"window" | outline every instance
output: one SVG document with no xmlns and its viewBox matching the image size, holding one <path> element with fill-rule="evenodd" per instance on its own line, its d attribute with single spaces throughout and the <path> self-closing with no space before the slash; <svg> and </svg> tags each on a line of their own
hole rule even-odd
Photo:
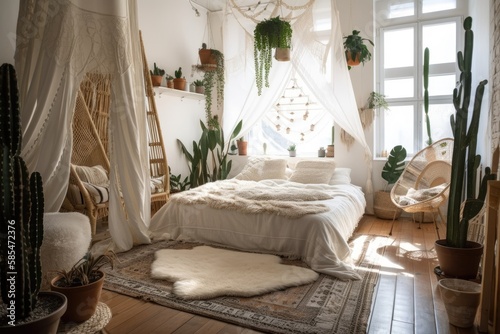
<svg viewBox="0 0 500 334">
<path fill-rule="evenodd" d="M 411 156 L 426 146 L 427 138 L 426 121 L 423 100 L 424 91 L 423 84 L 423 54 L 426 47 L 430 49 L 429 82 L 429 115 L 431 130 L 431 137 L 433 141 L 452 136 L 449 116 L 455 112 L 452 102 L 452 96 L 459 74 L 456 64 L 456 53 L 462 49 L 461 43 L 463 30 L 461 14 L 466 5 L 464 0 L 439 0 L 399 1 L 379 0 L 375 3 L 378 22 L 378 67 L 377 84 L 379 92 L 385 95 L 389 105 L 390 110 L 380 110 L 377 118 L 375 152 L 380 157 L 397 145 L 403 145 Z"/>
</svg>

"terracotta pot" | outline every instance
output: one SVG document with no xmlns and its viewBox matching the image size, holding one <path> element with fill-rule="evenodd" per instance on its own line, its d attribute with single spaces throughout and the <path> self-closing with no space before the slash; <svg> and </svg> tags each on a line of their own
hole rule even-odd
<svg viewBox="0 0 500 334">
<path fill-rule="evenodd" d="M 181 90 L 185 90 L 186 84 L 186 79 L 184 78 L 175 78 L 173 79 L 174 89 Z"/>
<path fill-rule="evenodd" d="M 275 51 L 275 59 L 279 61 L 290 61 L 290 48 L 276 48 Z"/>
<path fill-rule="evenodd" d="M 0 326 L 0 333 L 24 334 L 28 333 L 47 334 L 56 334 L 57 332 L 60 320 L 67 308 L 67 298 L 63 294 L 56 292 L 48 292 L 40 292 L 38 298 L 39 298 L 38 307 L 42 307 L 43 299 L 52 298 L 58 300 L 60 304 L 55 311 L 41 318 L 22 324 L 17 324 L 14 326 L 8 325 L 4 326 Z"/>
<path fill-rule="evenodd" d="M 166 83 L 166 87 L 168 88 L 172 88 L 172 89 L 174 88 L 174 84 L 173 79 L 171 80 L 167 80 Z"/>
<path fill-rule="evenodd" d="M 161 86 L 162 81 L 163 77 L 164 76 L 155 75 L 151 75 L 151 78 L 153 86 Z"/>
<path fill-rule="evenodd" d="M 92 317 L 97 307 L 100 297 L 105 277 L 105 274 L 101 271 L 98 272 L 102 275 L 100 279 L 87 285 L 72 287 L 61 287 L 56 285 L 56 282 L 62 277 L 58 276 L 51 281 L 51 290 L 59 292 L 65 295 L 68 301 L 68 306 L 66 312 L 63 317 L 64 321 L 82 322 Z"/>
<path fill-rule="evenodd" d="M 356 66 L 360 64 L 360 53 L 358 52 L 354 58 L 353 56 L 352 58 L 350 50 L 345 52 L 346 56 L 347 64 L 350 66 Z"/>
<path fill-rule="evenodd" d="M 215 57 L 212 54 L 212 50 L 210 49 L 200 49 L 199 52 L 200 63 L 201 63 L 203 70 L 208 71 L 216 70 L 217 64 Z"/>
<path fill-rule="evenodd" d="M 397 207 L 392 201 L 390 196 L 390 192 L 386 191 L 377 191 L 375 193 L 373 207 L 375 216 L 381 219 L 397 219 L 401 216 L 402 210 Z"/>
<path fill-rule="evenodd" d="M 483 251 L 483 245 L 472 241 L 467 241 L 465 248 L 448 247 L 445 239 L 440 239 L 435 242 L 435 247 L 437 256 L 441 270 L 446 277 L 466 279 L 473 279 L 477 277 L 480 262 Z"/>
<path fill-rule="evenodd" d="M 481 285 L 477 283 L 460 279 L 447 278 L 439 280 L 438 284 L 440 292 L 448 317 L 449 323 L 455 326 L 466 328 L 471 327 L 474 323 L 480 300 L 481 290 Z"/>
<path fill-rule="evenodd" d="M 239 155 L 247 155 L 247 146 L 248 142 L 247 141 L 243 141 L 237 140 L 238 151 Z"/>
</svg>

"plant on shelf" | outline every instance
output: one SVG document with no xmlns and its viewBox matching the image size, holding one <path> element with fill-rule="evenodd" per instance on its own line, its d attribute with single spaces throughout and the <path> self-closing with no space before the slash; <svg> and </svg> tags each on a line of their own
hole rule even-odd
<svg viewBox="0 0 500 334">
<path fill-rule="evenodd" d="M 237 140 L 237 142 L 238 154 L 244 156 L 248 155 L 247 154 L 247 149 L 248 143 L 249 142 L 245 141 L 244 135 Z"/>
<path fill-rule="evenodd" d="M 287 150 L 289 151 L 289 156 L 292 157 L 296 156 L 296 144 L 290 144 Z"/>
<path fill-rule="evenodd" d="M 406 150 L 402 145 L 398 145 L 393 147 L 390 152 L 386 162 L 383 167 L 381 174 L 381 177 L 387 182 L 384 189 L 385 190 L 375 192 L 374 203 L 374 212 L 377 217 L 383 219 L 395 219 L 399 218 L 401 211 L 392 201 L 390 197 L 389 187 L 397 181 L 405 169 L 405 161 L 407 154 Z"/>
<path fill-rule="evenodd" d="M 477 170 L 480 165 L 481 156 L 476 153 L 477 139 L 483 94 L 487 80 L 482 81 L 477 85 L 472 113 L 469 113 L 469 105 L 471 100 L 473 43 L 472 18 L 467 16 L 463 24 L 465 35 L 464 51 L 459 51 L 457 56 L 458 66 L 461 72 L 459 84 L 453 91 L 453 103 L 457 114 L 451 116 L 451 122 L 454 140 L 454 147 L 452 157 L 450 186 L 448 204 L 448 212 L 446 226 L 446 239 L 436 241 L 436 249 L 441 269 L 446 275 L 457 277 L 461 276 L 475 278 L 477 274 L 482 251 L 482 244 L 467 241 L 467 236 L 469 221 L 481 211 L 485 201 L 487 181 L 497 178 L 491 172 L 490 168 L 486 167 L 478 196 L 476 196 L 476 180 Z M 477 250 L 478 257 L 469 273 L 464 273 L 465 267 L 464 256 L 459 249 Z M 448 249 L 450 255 L 458 255 L 457 272 L 452 269 L 452 263 L 445 263 L 444 253 Z M 465 187 L 465 200 L 462 196 Z"/>
<path fill-rule="evenodd" d="M 151 78 L 153 86 L 161 86 L 161 82 L 164 74 L 165 74 L 165 70 L 162 69 L 158 67 L 157 66 L 155 62 L 153 70 L 150 70 Z"/>
<path fill-rule="evenodd" d="M 14 67 L 10 64 L 3 64 L 0 68 L 0 138 L 1 148 L 0 152 L 2 184 L 0 194 L 0 233 L 1 237 L 0 248 L 0 284 L 2 301 L 8 311 L 0 317 L 0 326 L 3 332 L 9 332 L 8 328 L 16 328 L 21 320 L 28 318 L 37 307 L 42 296 L 39 292 L 42 280 L 40 253 L 43 239 L 44 199 L 42 180 L 40 173 L 36 172 L 29 174 L 26 164 L 21 156 L 22 136 L 16 73 Z M 64 312 L 66 300 L 63 296 L 59 296 L 60 303 L 53 312 L 59 308 L 61 312 L 56 319 L 56 329 L 60 318 Z M 38 332 L 41 328 L 25 329 L 24 332 Z M 18 332 L 23 332 L 21 325 Z"/>
<path fill-rule="evenodd" d="M 174 85 L 174 89 L 183 90 L 185 90 L 186 80 L 183 76 L 182 69 L 180 66 L 177 71 L 176 69 L 174 72 L 175 77 L 173 80 Z"/>
<path fill-rule="evenodd" d="M 290 23 L 281 19 L 277 16 L 260 22 L 256 25 L 254 32 L 254 55 L 256 79 L 256 83 L 258 91 L 258 95 L 261 95 L 263 83 L 264 83 L 265 87 L 269 87 L 269 82 L 268 78 L 272 62 L 272 48 L 276 49 L 276 57 L 278 60 L 289 60 L 289 50 L 291 46 L 292 30 Z M 288 49 L 288 59 L 286 56 L 282 59 L 279 56 L 283 50 L 279 49 Z"/>
<path fill-rule="evenodd" d="M 232 167 L 232 161 L 227 158 L 230 149 L 230 145 L 225 143 L 224 133 L 218 122 L 218 117 L 214 116 L 213 121 L 214 123 L 212 127 L 207 127 L 200 119 L 200 124 L 202 131 L 201 137 L 198 142 L 193 141 L 193 153 L 191 154 L 179 139 L 177 141 L 180 146 L 182 152 L 186 156 L 190 173 L 189 182 L 190 188 L 194 188 L 208 182 L 226 179 Z M 240 121 L 231 134 L 228 143 L 237 137 L 242 127 L 242 121 Z"/>
<path fill-rule="evenodd" d="M 356 30 L 353 30 L 351 35 L 345 36 L 343 42 L 348 68 L 351 69 L 351 66 L 355 66 L 365 62 L 371 60 L 371 54 L 366 45 L 365 46 L 365 41 L 370 43 L 373 47 L 375 45 L 370 39 L 361 37 L 360 35 L 360 31 Z"/>
<path fill-rule="evenodd" d="M 165 77 L 166 79 L 166 84 L 167 88 L 174 88 L 174 82 L 173 84 L 174 77 L 172 75 L 168 74 L 167 73 Z"/>
<path fill-rule="evenodd" d="M 202 80 L 196 80 L 192 83 L 195 85 L 195 92 L 200 94 L 204 94 L 205 90 L 204 85 L 204 81 Z"/>
<path fill-rule="evenodd" d="M 66 312 L 63 317 L 64 320 L 76 322 L 81 322 L 89 319 L 95 313 L 100 297 L 105 275 L 100 269 L 104 265 L 109 263 L 113 267 L 115 257 L 114 253 L 110 252 L 96 256 L 89 251 L 85 256 L 75 263 L 69 271 L 64 270 L 58 271 L 57 276 L 51 280 L 51 290 L 64 294 L 68 300 L 68 307 Z"/>
</svg>

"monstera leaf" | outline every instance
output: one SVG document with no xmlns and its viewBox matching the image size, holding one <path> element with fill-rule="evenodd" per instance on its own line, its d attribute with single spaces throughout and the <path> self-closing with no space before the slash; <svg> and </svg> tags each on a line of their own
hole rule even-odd
<svg viewBox="0 0 500 334">
<path fill-rule="evenodd" d="M 381 174 L 382 178 L 388 182 L 388 185 L 393 184 L 398 180 L 403 171 L 405 167 L 405 163 L 404 161 L 407 155 L 406 149 L 400 145 L 396 145 L 390 152 L 390 154 L 386 163 L 384 166 Z"/>
</svg>

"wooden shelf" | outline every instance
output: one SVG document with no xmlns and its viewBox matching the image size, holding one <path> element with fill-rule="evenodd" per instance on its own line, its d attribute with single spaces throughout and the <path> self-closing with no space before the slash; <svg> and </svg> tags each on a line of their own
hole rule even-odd
<svg viewBox="0 0 500 334">
<path fill-rule="evenodd" d="M 154 87 L 155 96 L 157 96 L 161 99 L 162 95 L 175 96 L 179 97 L 182 99 L 186 98 L 196 100 L 204 100 L 205 98 L 204 94 L 201 94 L 187 91 L 183 91 L 175 89 L 173 89 L 161 86 Z"/>
</svg>

